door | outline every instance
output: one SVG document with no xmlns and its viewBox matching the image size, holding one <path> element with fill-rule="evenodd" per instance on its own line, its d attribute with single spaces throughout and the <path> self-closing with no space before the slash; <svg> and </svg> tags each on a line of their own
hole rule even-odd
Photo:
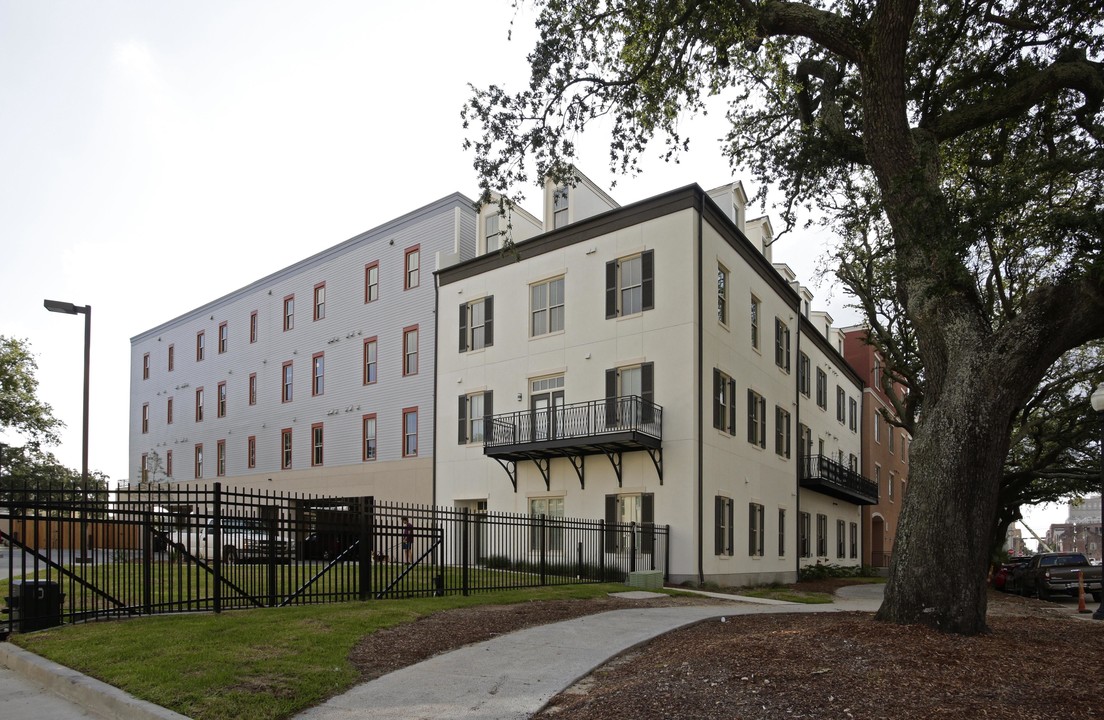
<svg viewBox="0 0 1104 720">
<path fill-rule="evenodd" d="M 553 377 L 536 379 L 531 382 L 530 395 L 531 441 L 536 442 L 557 438 L 562 421 L 562 409 L 564 398 L 564 379 L 562 375 Z"/>
</svg>

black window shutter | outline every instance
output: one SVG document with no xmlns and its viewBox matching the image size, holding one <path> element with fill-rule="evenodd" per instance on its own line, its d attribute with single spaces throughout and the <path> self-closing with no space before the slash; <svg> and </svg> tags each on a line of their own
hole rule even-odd
<svg viewBox="0 0 1104 720">
<path fill-rule="evenodd" d="M 641 257 L 642 275 L 642 310 L 647 310 L 654 309 L 654 251 L 648 250 L 643 253 Z"/>
<path fill-rule="evenodd" d="M 756 519 L 756 510 L 754 504 L 749 503 L 749 522 L 748 527 L 749 549 L 749 556 L 755 556 L 756 554 L 757 545 L 755 535 L 753 531 Z"/>
<path fill-rule="evenodd" d="M 759 443 L 762 448 L 766 448 L 766 422 L 765 407 L 766 405 L 765 398 L 759 397 L 759 412 L 758 416 L 760 421 Z"/>
<path fill-rule="evenodd" d="M 641 375 L 642 411 L 641 415 L 643 423 L 651 423 L 655 421 L 654 402 L 654 370 L 653 363 L 648 362 L 641 365 Z"/>
<path fill-rule="evenodd" d="M 617 406 L 618 402 L 617 393 L 617 369 L 607 369 L 605 372 L 605 423 L 606 427 L 612 427 L 616 425 L 618 421 L 618 417 Z"/>
<path fill-rule="evenodd" d="M 730 501 L 727 505 L 728 522 L 727 527 L 727 547 L 729 556 L 734 554 L 734 502 Z"/>
<path fill-rule="evenodd" d="M 605 521 L 606 525 L 604 542 L 605 546 L 605 552 L 616 552 L 617 548 L 616 507 L 617 509 L 617 495 L 605 495 Z"/>
<path fill-rule="evenodd" d="M 484 299 L 484 315 L 485 319 L 484 330 L 484 344 L 489 347 L 493 345 L 493 296 L 489 296 Z"/>
<path fill-rule="evenodd" d="M 653 554 L 655 545 L 654 538 L 654 494 L 647 493 L 642 495 L 641 516 L 641 545 L 640 552 L 647 555 Z"/>
<path fill-rule="evenodd" d="M 462 303 L 459 307 L 459 352 L 465 352 L 468 348 L 468 307 L 466 303 Z"/>
<path fill-rule="evenodd" d="M 467 398 L 464 394 L 458 397 L 458 444 L 466 444 L 468 440 L 467 431 Z"/>
<path fill-rule="evenodd" d="M 722 406 L 720 400 L 721 393 L 723 392 L 723 381 L 720 371 L 714 367 L 713 374 L 713 427 L 721 430 L 723 421 L 722 414 Z"/>
<path fill-rule="evenodd" d="M 728 393 L 730 405 L 729 407 L 728 430 L 730 436 L 735 436 L 736 432 L 736 420 L 735 389 L 736 385 L 734 380 L 728 380 Z"/>
<path fill-rule="evenodd" d="M 756 439 L 755 435 L 757 430 L 755 418 L 755 414 L 757 406 L 754 392 L 750 388 L 747 392 L 747 438 L 750 443 L 755 443 Z"/>
<path fill-rule="evenodd" d="M 610 261 L 606 263 L 606 274 L 605 315 L 608 320 L 617 316 L 617 261 Z"/>
<path fill-rule="evenodd" d="M 725 549 L 724 542 L 724 500 L 719 496 L 715 496 L 715 554 L 718 555 L 724 554 Z"/>
<path fill-rule="evenodd" d="M 491 432 L 492 428 L 493 404 L 493 391 L 489 390 L 484 392 L 483 396 L 484 406 L 484 423 L 483 430 L 485 443 L 491 440 L 492 436 Z"/>
</svg>

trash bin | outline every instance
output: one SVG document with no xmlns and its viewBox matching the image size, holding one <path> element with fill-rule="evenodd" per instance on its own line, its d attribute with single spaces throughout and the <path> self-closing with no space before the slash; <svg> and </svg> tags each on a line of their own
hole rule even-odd
<svg viewBox="0 0 1104 720">
<path fill-rule="evenodd" d="M 36 579 L 32 580 L 13 580 L 10 584 L 10 595 L 6 598 L 13 630 L 19 632 L 28 632 L 61 625 L 62 603 L 64 597 L 60 590 L 59 582 L 54 581 Z"/>
</svg>

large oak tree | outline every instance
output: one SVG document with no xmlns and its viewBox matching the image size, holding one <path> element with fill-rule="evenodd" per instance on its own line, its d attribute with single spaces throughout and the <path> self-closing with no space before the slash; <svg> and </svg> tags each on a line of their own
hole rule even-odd
<svg viewBox="0 0 1104 720">
<path fill-rule="evenodd" d="M 495 86 L 476 91 L 464 110 L 465 121 L 480 127 L 472 143 L 485 191 L 507 191 L 530 177 L 561 173 L 574 158 L 576 133 L 600 117 L 612 122 L 611 164 L 630 173 L 653 139 L 662 141 L 666 158 L 685 150 L 679 121 L 718 95 L 727 100 L 731 129 L 726 145 L 731 161 L 785 194 L 787 212 L 805 205 L 827 211 L 844 226 L 859 213 L 885 218 L 889 229 L 891 290 L 907 314 L 924 372 L 924 397 L 910 454 L 910 493 L 901 518 L 881 620 L 924 623 L 946 631 L 969 634 L 985 630 L 985 568 L 1014 414 L 1026 404 L 1046 372 L 1066 351 L 1104 336 L 1104 264 L 1101 199 L 1104 8 L 1101 3 L 1040 0 L 925 2 L 918 0 L 841 0 L 799 3 L 770 0 L 537 0 L 539 40 L 530 55 L 530 86 L 516 94 Z M 1029 256 L 1046 258 L 1048 269 L 1022 284 L 1014 313 L 994 314 L 978 288 L 976 259 L 984 255 L 986 240 L 1016 201 L 1048 189 L 1059 175 L 1068 179 L 1063 195 L 1030 203 L 1038 217 L 1021 219 L 1021 231 L 1037 224 Z"/>
</svg>

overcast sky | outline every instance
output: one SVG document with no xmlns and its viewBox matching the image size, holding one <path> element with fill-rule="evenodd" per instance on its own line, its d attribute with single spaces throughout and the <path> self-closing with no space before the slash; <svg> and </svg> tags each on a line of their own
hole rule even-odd
<svg viewBox="0 0 1104 720">
<path fill-rule="evenodd" d="M 459 116 L 471 83 L 521 89 L 527 78 L 526 55 L 533 45 L 532 15 L 516 16 L 513 41 L 506 40 L 514 14 L 509 0 L 394 3 L 336 0 L 321 3 L 278 0 L 95 0 L 0 0 L 0 211 L 2 334 L 29 340 L 39 365 L 40 395 L 69 426 L 55 452 L 65 464 L 80 468 L 83 318 L 49 313 L 41 306 L 45 297 L 93 307 L 90 465 L 116 479 L 127 478 L 129 338 L 314 253 L 455 191 L 475 198 L 477 185 Z M 580 168 L 624 204 L 694 182 L 708 189 L 741 178 L 720 154 L 721 119 L 694 123 L 691 152 L 676 166 L 649 159 L 640 178 L 613 178 L 603 135 L 584 137 Z M 775 245 L 775 260 L 789 263 L 840 325 L 858 320 L 839 293 L 813 276 L 829 237 L 823 233 L 788 235 Z M 1036 518 L 1036 531 L 1065 518 L 1064 508 Z"/>
</svg>

